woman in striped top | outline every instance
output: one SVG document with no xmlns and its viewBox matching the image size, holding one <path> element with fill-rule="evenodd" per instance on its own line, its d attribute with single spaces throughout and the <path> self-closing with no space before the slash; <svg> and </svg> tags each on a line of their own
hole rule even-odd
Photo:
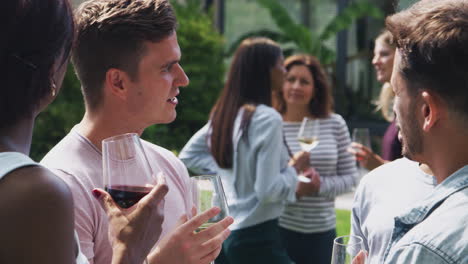
<svg viewBox="0 0 468 264">
<path fill-rule="evenodd" d="M 286 141 L 292 153 L 299 151 L 300 147 L 297 137 L 301 123 L 304 117 L 318 119 L 320 128 L 318 137 L 319 145 L 311 151 L 310 164 L 318 173 L 319 179 L 315 180 L 318 190 L 315 194 L 303 197 L 292 203 L 288 204 L 279 222 L 281 228 L 283 239 L 289 255 L 296 264 L 323 263 L 330 263 L 333 241 L 336 234 L 335 229 L 336 225 L 334 203 L 335 197 L 350 190 L 356 183 L 357 172 L 354 157 L 347 150 L 350 144 L 350 137 L 346 123 L 341 116 L 332 112 L 332 98 L 326 75 L 319 62 L 315 57 L 307 55 L 294 55 L 285 60 L 287 74 L 283 89 L 276 96 L 276 108 L 281 114 L 283 118 L 283 125 Z"/>
</svg>

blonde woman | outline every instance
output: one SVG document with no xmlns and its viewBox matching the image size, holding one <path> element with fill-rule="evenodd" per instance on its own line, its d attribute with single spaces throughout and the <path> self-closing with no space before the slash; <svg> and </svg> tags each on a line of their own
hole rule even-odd
<svg viewBox="0 0 468 264">
<path fill-rule="evenodd" d="M 391 33 L 385 30 L 377 37 L 375 41 L 374 56 L 372 62 L 376 72 L 376 77 L 379 82 L 383 84 L 378 100 L 376 102 L 377 107 L 376 109 L 381 111 L 384 118 L 390 123 L 384 135 L 382 142 L 382 148 L 381 155 L 378 155 L 368 148 L 358 143 L 352 143 L 353 149 L 348 150 L 355 155 L 361 166 L 365 167 L 366 169 L 371 170 L 389 161 L 397 159 L 401 157 L 401 144 L 398 138 L 398 130 L 394 121 L 393 104 L 394 93 L 389 82 L 392 74 L 394 56 L 396 47 Z"/>
</svg>

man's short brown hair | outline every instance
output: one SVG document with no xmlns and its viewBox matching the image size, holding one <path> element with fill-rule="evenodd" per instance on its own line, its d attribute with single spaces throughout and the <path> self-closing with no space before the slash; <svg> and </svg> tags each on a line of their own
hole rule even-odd
<svg viewBox="0 0 468 264">
<path fill-rule="evenodd" d="M 131 78 L 136 78 L 139 62 L 145 51 L 145 41 L 158 42 L 174 33 L 177 23 L 173 9 L 167 0 L 90 0 L 80 5 L 75 14 L 77 35 L 76 45 L 72 53 L 72 61 L 82 85 L 82 90 L 87 106 L 91 109 L 95 109 L 101 101 L 102 95 L 102 88 L 106 73 L 111 68 L 118 68 L 128 73 Z"/>
<path fill-rule="evenodd" d="M 468 17 L 468 0 L 425 0 L 417 3 L 410 8 L 387 18 L 386 22 L 387 28 L 394 36 L 401 58 L 401 62 L 398 69 L 402 75 L 408 82 L 410 91 L 414 94 L 421 88 L 432 91 L 439 95 L 455 113 L 468 117 Z"/>
</svg>

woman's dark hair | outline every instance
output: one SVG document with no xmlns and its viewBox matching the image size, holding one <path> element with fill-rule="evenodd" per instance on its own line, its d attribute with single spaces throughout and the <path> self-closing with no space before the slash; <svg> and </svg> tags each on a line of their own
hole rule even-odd
<svg viewBox="0 0 468 264">
<path fill-rule="evenodd" d="M 244 112 L 241 123 L 241 130 L 247 131 L 252 116 L 258 104 L 271 105 L 271 96 L 272 90 L 271 71 L 282 55 L 282 51 L 279 45 L 270 39 L 257 37 L 244 40 L 237 49 L 233 59 L 225 86 L 222 92 L 211 112 L 211 126 L 212 130 L 211 139 L 211 152 L 220 168 L 231 168 L 233 163 L 233 144 L 234 122 L 240 108 L 244 107 Z M 247 132 L 242 134 L 247 137 Z"/>
<path fill-rule="evenodd" d="M 0 46 L 0 78 L 2 82 L 2 94 L 0 98 L 0 129 L 10 126 L 22 118 L 32 117 L 40 103 L 46 96 L 51 94 L 51 88 L 54 84 L 53 77 L 55 73 L 53 71 L 54 65 L 60 59 L 62 64 L 67 62 L 73 41 L 74 31 L 74 25 L 71 7 L 67 0 L 9 0 L 2 3 L 0 15 L 3 19 L 3 36 Z"/>
<path fill-rule="evenodd" d="M 294 55 L 287 58 L 284 64 L 288 73 L 293 66 L 303 66 L 307 67 L 313 78 L 314 84 L 314 96 L 309 103 L 309 111 L 314 117 L 321 118 L 327 117 L 332 112 L 333 106 L 333 100 L 330 87 L 327 76 L 322 66 L 316 57 L 304 54 Z M 287 108 L 285 100 L 281 91 L 276 94 L 276 103 L 275 108 L 282 114 L 286 112 Z"/>
</svg>

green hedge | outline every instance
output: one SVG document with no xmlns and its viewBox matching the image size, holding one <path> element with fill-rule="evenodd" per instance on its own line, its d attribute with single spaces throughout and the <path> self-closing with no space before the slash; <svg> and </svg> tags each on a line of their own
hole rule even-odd
<svg viewBox="0 0 468 264">
<path fill-rule="evenodd" d="M 216 32 L 209 16 L 201 11 L 197 1 L 189 1 L 184 5 L 174 4 L 179 23 L 178 34 L 178 40 L 183 53 L 181 63 L 190 79 L 190 86 L 181 89 L 179 97 L 180 102 L 177 108 L 178 115 L 176 121 L 168 125 L 159 125 L 150 127 L 145 131 L 143 138 L 172 150 L 179 150 L 185 143 L 207 120 L 209 111 L 214 103 L 223 84 L 224 69 L 223 60 L 224 41 L 221 35 Z M 70 131 L 73 126 L 81 120 L 84 112 L 84 105 L 80 89 L 80 85 L 70 65 L 58 98 L 37 118 L 31 151 L 31 155 L 35 160 L 39 160 Z"/>
</svg>

